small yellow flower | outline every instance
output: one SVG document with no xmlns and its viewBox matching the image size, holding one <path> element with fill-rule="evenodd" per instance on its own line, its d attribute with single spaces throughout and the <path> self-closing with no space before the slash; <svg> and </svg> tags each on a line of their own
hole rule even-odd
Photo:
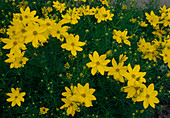
<svg viewBox="0 0 170 118">
<path fill-rule="evenodd" d="M 105 60 L 106 58 L 106 54 L 104 54 L 100 56 L 99 55 L 97 51 L 94 51 L 93 56 L 90 54 L 89 53 L 89 57 L 92 62 L 87 63 L 86 66 L 91 67 L 92 67 L 91 72 L 92 75 L 96 75 L 94 74 L 98 71 L 103 75 L 104 75 L 104 71 L 108 71 L 108 67 L 106 65 L 111 61 L 109 59 Z"/>
<path fill-rule="evenodd" d="M 127 8 L 126 4 L 125 6 L 124 4 L 122 7 L 122 10 L 126 10 Z"/>
<path fill-rule="evenodd" d="M 96 100 L 96 97 L 93 95 L 92 95 L 95 91 L 95 89 L 89 89 L 89 83 L 87 83 L 83 86 L 79 83 L 78 83 L 76 88 L 75 89 L 75 94 L 73 94 L 73 96 L 69 99 L 72 101 L 77 101 L 83 103 L 85 103 L 85 106 L 87 107 L 94 106 L 92 104 L 92 100 Z"/>
<path fill-rule="evenodd" d="M 146 91 L 145 94 L 142 95 L 140 99 L 137 100 L 139 101 L 143 101 L 143 105 L 145 109 L 150 105 L 151 105 L 151 107 L 155 108 L 155 104 L 153 103 L 159 103 L 159 99 L 155 97 L 158 95 L 158 91 L 154 90 L 154 85 L 152 82 L 148 87 L 147 89 L 146 87 Z"/>
<path fill-rule="evenodd" d="M 84 46 L 85 44 L 85 42 L 80 42 L 79 39 L 79 35 L 76 35 L 75 38 L 73 34 L 69 34 L 71 35 L 66 36 L 66 43 L 62 44 L 61 47 L 69 51 L 71 51 L 72 55 L 75 56 L 77 55 L 77 51 L 82 51 L 83 49 L 78 46 Z"/>
<path fill-rule="evenodd" d="M 24 100 L 23 95 L 24 97 L 26 93 L 24 92 L 20 92 L 22 93 L 18 92 L 21 90 L 18 88 L 16 88 L 16 90 L 13 88 L 11 88 L 12 93 L 7 93 L 8 97 L 9 96 L 11 97 L 9 98 L 5 101 L 12 102 L 11 105 L 12 107 L 16 105 L 17 104 L 19 106 L 21 106 L 21 101 L 24 102 Z"/>
<path fill-rule="evenodd" d="M 41 115 L 42 114 L 46 114 L 47 113 L 49 109 L 44 107 L 41 107 L 40 110 Z"/>
</svg>

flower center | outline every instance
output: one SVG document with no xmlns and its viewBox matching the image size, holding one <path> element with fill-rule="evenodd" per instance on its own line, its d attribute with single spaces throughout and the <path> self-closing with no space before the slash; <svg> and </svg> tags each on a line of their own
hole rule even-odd
<svg viewBox="0 0 170 118">
<path fill-rule="evenodd" d="M 15 96 L 15 99 L 19 98 L 17 97 L 19 96 Z"/>
<path fill-rule="evenodd" d="M 14 46 L 18 44 L 17 43 L 15 40 L 13 43 Z"/>
<path fill-rule="evenodd" d="M 27 14 L 26 16 L 25 14 L 25 18 L 28 18 Z"/>
<path fill-rule="evenodd" d="M 37 35 L 38 34 L 36 30 L 35 32 L 34 30 L 33 35 Z"/>
<path fill-rule="evenodd" d="M 147 94 L 146 97 L 147 98 L 151 97 Z"/>
<path fill-rule="evenodd" d="M 46 23 L 47 26 L 50 26 L 50 23 Z"/>
<path fill-rule="evenodd" d="M 98 61 L 97 60 L 96 65 L 100 65 L 100 62 Z"/>
<path fill-rule="evenodd" d="M 57 31 L 57 34 L 61 33 L 59 32 L 61 31 Z"/>
<path fill-rule="evenodd" d="M 71 46 L 74 46 L 76 44 L 72 43 L 71 42 Z"/>
<path fill-rule="evenodd" d="M 70 103 L 70 106 L 73 106 L 73 103 Z"/>
<path fill-rule="evenodd" d="M 21 29 L 21 32 L 24 33 L 27 31 L 25 29 Z"/>
<path fill-rule="evenodd" d="M 86 95 L 87 94 L 82 94 L 82 98 L 83 96 L 85 99 Z"/>
<path fill-rule="evenodd" d="M 117 69 L 116 68 L 116 72 L 119 72 L 121 70 Z"/>
<path fill-rule="evenodd" d="M 135 76 L 136 75 L 132 74 L 132 78 L 135 78 Z"/>
</svg>

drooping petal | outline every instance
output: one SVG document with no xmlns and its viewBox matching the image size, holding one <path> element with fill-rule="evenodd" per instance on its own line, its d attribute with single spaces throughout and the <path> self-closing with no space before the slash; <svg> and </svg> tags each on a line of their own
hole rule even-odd
<svg viewBox="0 0 170 118">
<path fill-rule="evenodd" d="M 95 74 L 97 71 L 97 66 L 93 67 L 91 70 L 91 74 L 94 75 L 95 75 Z"/>
<path fill-rule="evenodd" d="M 73 48 L 71 51 L 72 55 L 75 56 L 77 55 L 77 53 L 75 49 Z"/>
<path fill-rule="evenodd" d="M 74 46 L 75 50 L 80 51 L 84 50 L 83 49 L 77 46 Z"/>
<path fill-rule="evenodd" d="M 104 74 L 104 70 L 102 66 L 100 64 L 99 66 L 98 64 L 97 69 L 103 76 Z"/>
<path fill-rule="evenodd" d="M 147 108 L 149 104 L 147 100 L 144 100 L 143 105 L 145 109 Z"/>
</svg>

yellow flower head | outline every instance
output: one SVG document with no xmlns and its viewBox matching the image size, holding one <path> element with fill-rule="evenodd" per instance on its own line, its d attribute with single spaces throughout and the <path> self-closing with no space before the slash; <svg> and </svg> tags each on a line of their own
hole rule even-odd
<svg viewBox="0 0 170 118">
<path fill-rule="evenodd" d="M 7 99 L 8 102 L 12 102 L 11 105 L 12 107 L 16 105 L 17 104 L 19 106 L 21 106 L 21 101 L 24 102 L 24 100 L 23 95 L 24 97 L 26 93 L 25 92 L 21 92 L 20 94 L 19 89 L 20 88 L 16 88 L 16 90 L 13 88 L 11 88 L 12 93 L 7 93 L 8 97 L 9 96 L 11 97 Z"/>
<path fill-rule="evenodd" d="M 89 83 L 86 83 L 84 87 L 80 84 L 78 83 L 76 88 L 75 89 L 75 95 L 73 95 L 70 99 L 70 100 L 75 101 L 77 101 L 81 103 L 85 103 L 85 106 L 88 107 L 92 106 L 92 100 L 96 100 L 96 97 L 93 95 L 92 95 L 95 91 L 95 89 L 89 89 Z"/>
<path fill-rule="evenodd" d="M 94 74 L 98 71 L 103 75 L 104 75 L 104 71 L 108 71 L 108 67 L 106 65 L 111 61 L 109 59 L 105 60 L 106 58 L 106 54 L 104 54 L 100 56 L 99 55 L 97 51 L 94 51 L 93 56 L 90 54 L 89 53 L 89 57 L 92 62 L 87 63 L 86 66 L 91 67 L 92 67 L 91 72 L 92 75 L 96 75 Z"/>
<path fill-rule="evenodd" d="M 77 55 L 77 51 L 82 51 L 83 49 L 78 46 L 82 46 L 85 45 L 85 42 L 80 42 L 79 39 L 79 35 L 76 35 L 75 38 L 73 34 L 69 34 L 71 35 L 67 35 L 66 38 L 66 43 L 62 44 L 61 47 L 69 51 L 71 51 L 72 55 L 75 56 Z"/>
<path fill-rule="evenodd" d="M 41 107 L 40 110 L 41 115 L 42 114 L 46 114 L 47 113 L 49 109 L 44 107 Z"/>
<path fill-rule="evenodd" d="M 143 101 L 143 105 L 145 109 L 150 105 L 151 105 L 151 107 L 155 108 L 155 104 L 153 103 L 159 103 L 159 99 L 155 97 L 159 94 L 158 93 L 155 89 L 154 91 L 154 85 L 152 82 L 148 87 L 147 89 L 146 87 L 146 91 L 145 94 L 142 95 L 140 99 L 137 100 L 139 101 Z"/>
</svg>

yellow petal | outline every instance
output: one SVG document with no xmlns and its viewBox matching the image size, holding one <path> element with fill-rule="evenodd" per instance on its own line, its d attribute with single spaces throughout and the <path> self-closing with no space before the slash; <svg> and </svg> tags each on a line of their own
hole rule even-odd
<svg viewBox="0 0 170 118">
<path fill-rule="evenodd" d="M 83 49 L 77 46 L 74 46 L 75 50 L 80 51 L 84 50 Z"/>
<path fill-rule="evenodd" d="M 154 84 L 152 82 L 148 87 L 147 92 L 149 95 L 154 91 Z"/>
<path fill-rule="evenodd" d="M 97 51 L 94 51 L 93 55 L 93 59 L 96 60 L 100 59 L 99 58 L 99 55 Z"/>
<path fill-rule="evenodd" d="M 72 55 L 75 56 L 77 55 L 77 53 L 75 49 L 73 48 L 71 51 Z"/>
<path fill-rule="evenodd" d="M 144 100 L 143 105 L 145 109 L 147 108 L 149 104 L 147 100 Z"/>
<path fill-rule="evenodd" d="M 95 74 L 97 71 L 97 67 L 96 66 L 91 69 L 91 74 L 94 75 L 95 75 Z"/>
<path fill-rule="evenodd" d="M 104 70 L 102 66 L 100 64 L 99 66 L 98 64 L 97 69 L 103 76 L 104 74 Z"/>
<path fill-rule="evenodd" d="M 113 67 L 117 67 L 117 63 L 113 57 L 112 62 Z"/>
<path fill-rule="evenodd" d="M 97 66 L 96 65 L 96 63 L 92 62 L 90 62 L 86 64 L 86 66 L 91 67 Z"/>
</svg>

